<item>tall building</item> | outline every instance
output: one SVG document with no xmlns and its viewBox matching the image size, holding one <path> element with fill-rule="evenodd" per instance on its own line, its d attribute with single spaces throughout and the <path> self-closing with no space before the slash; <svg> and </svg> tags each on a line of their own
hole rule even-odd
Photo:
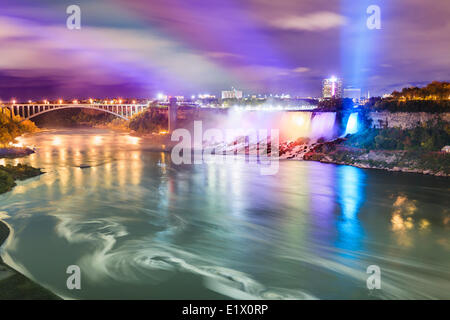
<svg viewBox="0 0 450 320">
<path fill-rule="evenodd" d="M 342 98 L 343 96 L 343 83 L 342 79 L 334 78 L 336 77 L 330 77 L 332 78 L 325 79 L 323 80 L 322 85 L 322 97 L 325 98 Z"/>
<path fill-rule="evenodd" d="M 222 91 L 222 99 L 242 99 L 243 95 L 243 92 L 232 88 L 232 90 L 226 91 Z"/>
<path fill-rule="evenodd" d="M 343 97 L 345 98 L 349 98 L 356 102 L 360 100 L 361 98 L 361 89 L 357 88 L 345 88 Z"/>
</svg>

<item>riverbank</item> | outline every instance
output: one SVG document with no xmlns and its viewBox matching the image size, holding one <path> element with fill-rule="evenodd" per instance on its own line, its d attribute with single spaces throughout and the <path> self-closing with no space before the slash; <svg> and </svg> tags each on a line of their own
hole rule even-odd
<svg viewBox="0 0 450 320">
<path fill-rule="evenodd" d="M 15 181 L 18 180 L 24 180 L 33 177 L 37 176 L 43 173 L 40 169 L 36 168 L 26 165 L 19 164 L 15 166 L 9 165 L 4 166 L 0 166 L 0 194 L 10 191 L 16 184 Z"/>
<path fill-rule="evenodd" d="M 61 298 L 30 280 L 20 273 L 5 264 L 0 256 L 0 300 L 59 300 Z M 4 222 L 0 220 L 0 247 L 9 235 L 10 231 L 8 227 Z"/>
<path fill-rule="evenodd" d="M 415 173 L 446 177 L 450 176 L 450 154 L 444 152 L 396 150 L 371 150 L 345 146 L 346 139 L 340 138 L 332 141 L 310 144 L 300 139 L 295 142 L 280 145 L 280 159 L 287 159 L 313 161 L 353 166 L 366 169 L 378 169 L 396 172 Z"/>
<path fill-rule="evenodd" d="M 0 300 L 6 300 L 19 299 L 23 300 L 32 299 L 61 299 L 49 291 L 30 280 L 20 273 L 5 264 L 0 256 Z M 43 173 L 40 169 L 35 168 L 25 165 L 18 164 L 17 166 L 8 165 L 4 166 L 0 166 L 0 194 L 10 191 L 16 185 L 15 180 L 23 180 L 37 176 Z M 1 219 L 5 217 L 0 215 L 0 248 L 8 237 L 10 233 L 8 226 Z M 24 148 L 14 148 L 14 150 L 10 150 L 2 155 L 6 154 L 10 157 L 22 157 L 29 154 Z"/>
<path fill-rule="evenodd" d="M 3 158 L 19 158 L 27 156 L 31 154 L 35 153 L 35 151 L 29 148 L 25 147 L 12 147 L 10 148 L 0 148 L 0 159 Z"/>
</svg>

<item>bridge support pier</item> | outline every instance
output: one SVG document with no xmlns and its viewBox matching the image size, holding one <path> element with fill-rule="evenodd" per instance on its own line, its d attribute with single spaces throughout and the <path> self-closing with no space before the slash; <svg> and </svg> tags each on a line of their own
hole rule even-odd
<svg viewBox="0 0 450 320">
<path fill-rule="evenodd" d="M 168 129 L 169 133 L 171 133 L 176 129 L 177 113 L 177 102 L 176 98 L 170 98 L 168 109 Z"/>
</svg>

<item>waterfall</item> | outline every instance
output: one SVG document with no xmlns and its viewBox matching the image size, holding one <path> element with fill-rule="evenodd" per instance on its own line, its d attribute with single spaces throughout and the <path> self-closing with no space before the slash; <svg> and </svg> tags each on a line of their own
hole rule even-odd
<svg viewBox="0 0 450 320">
<path fill-rule="evenodd" d="M 311 132 L 309 137 L 313 139 L 317 139 L 322 138 L 329 139 L 334 137 L 334 127 L 336 119 L 336 112 L 325 112 L 323 113 L 316 113 L 312 119 L 311 124 Z"/>
<path fill-rule="evenodd" d="M 358 130 L 358 114 L 356 111 L 355 113 L 351 113 L 349 117 L 347 122 L 346 129 L 344 136 L 348 134 L 353 134 L 357 132 Z"/>
<path fill-rule="evenodd" d="M 266 129 L 268 130 L 275 129 L 279 130 L 280 141 L 294 141 L 300 138 L 309 138 L 312 140 L 316 140 L 322 137 L 326 139 L 332 139 L 336 137 L 335 127 L 336 117 L 336 112 L 317 112 L 319 113 L 307 112 L 271 111 L 270 112 L 258 111 L 252 111 L 236 110 L 230 109 L 225 119 L 216 123 L 219 128 L 226 129 L 255 130 Z"/>
</svg>

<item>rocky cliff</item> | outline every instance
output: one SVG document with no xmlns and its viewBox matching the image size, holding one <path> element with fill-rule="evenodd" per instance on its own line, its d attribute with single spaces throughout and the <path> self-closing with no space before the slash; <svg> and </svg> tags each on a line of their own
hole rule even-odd
<svg viewBox="0 0 450 320">
<path fill-rule="evenodd" d="M 436 122 L 440 120 L 447 122 L 450 122 L 450 113 L 436 113 L 414 112 L 392 112 L 385 111 L 381 112 L 371 112 L 367 115 L 372 121 L 372 126 L 379 128 L 384 128 L 386 127 L 391 128 L 395 127 L 405 129 L 410 129 L 427 122 L 432 121 Z"/>
</svg>

